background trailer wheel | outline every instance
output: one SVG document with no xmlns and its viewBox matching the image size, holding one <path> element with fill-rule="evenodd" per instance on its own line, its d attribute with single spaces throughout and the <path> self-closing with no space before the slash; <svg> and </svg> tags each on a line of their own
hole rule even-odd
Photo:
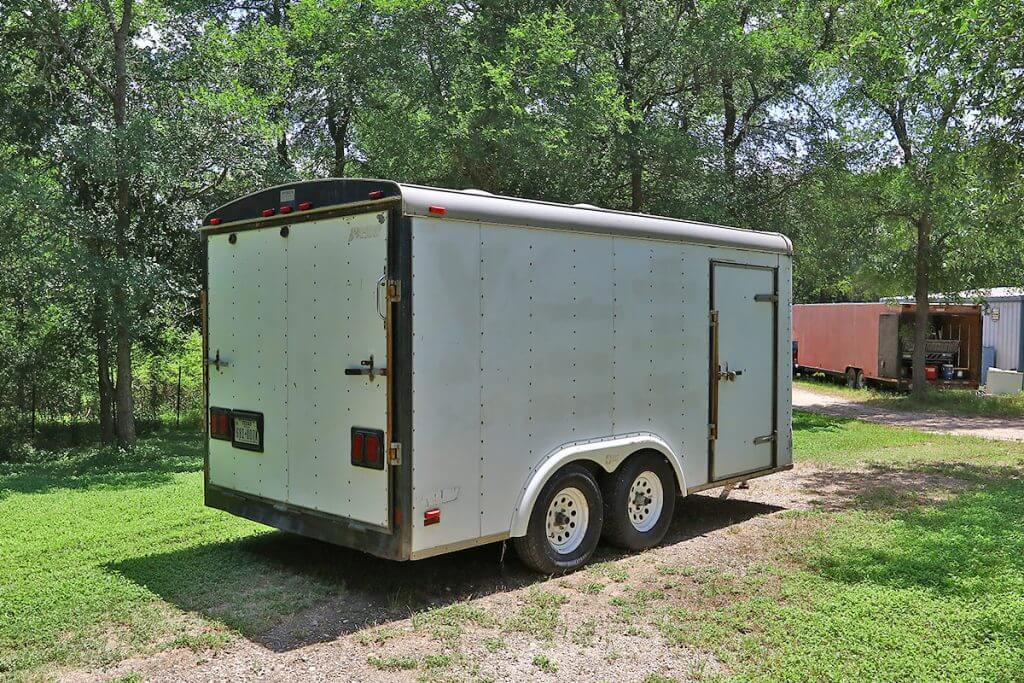
<svg viewBox="0 0 1024 683">
<path fill-rule="evenodd" d="M 673 469 L 660 453 L 641 453 L 630 457 L 606 480 L 603 488 L 605 512 L 604 537 L 611 544 L 631 550 L 647 549 L 656 545 L 662 541 L 672 520 L 676 496 L 676 484 Z"/>
<path fill-rule="evenodd" d="M 604 513 L 600 489 L 590 472 L 580 465 L 568 465 L 554 474 L 545 485 L 533 506 L 526 535 L 514 538 L 514 545 L 522 561 L 528 566 L 542 573 L 551 574 L 573 571 L 584 565 L 596 548 L 601 535 Z"/>
</svg>

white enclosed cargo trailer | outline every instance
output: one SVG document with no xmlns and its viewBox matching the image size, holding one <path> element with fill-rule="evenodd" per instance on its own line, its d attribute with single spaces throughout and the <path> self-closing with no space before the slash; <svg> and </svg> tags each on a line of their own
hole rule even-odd
<svg viewBox="0 0 1024 683">
<path fill-rule="evenodd" d="M 394 559 L 415 559 L 512 537 L 525 563 L 546 572 L 576 568 L 587 560 L 601 538 L 633 550 L 656 545 L 668 529 L 676 497 L 792 467 L 790 331 L 791 242 L 781 235 L 629 213 L 370 180 L 337 179 L 284 185 L 243 197 L 208 214 L 202 228 L 205 258 L 204 327 L 208 421 L 205 504 L 279 528 Z"/>
</svg>

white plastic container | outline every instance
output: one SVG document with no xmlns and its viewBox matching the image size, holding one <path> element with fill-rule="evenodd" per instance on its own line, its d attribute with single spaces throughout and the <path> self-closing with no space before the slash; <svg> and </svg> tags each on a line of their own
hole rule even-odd
<svg viewBox="0 0 1024 683">
<path fill-rule="evenodd" d="M 993 367 L 988 370 L 986 393 L 993 395 L 1013 394 L 1021 392 L 1024 387 L 1024 373 L 1020 372 L 998 369 Z"/>
</svg>

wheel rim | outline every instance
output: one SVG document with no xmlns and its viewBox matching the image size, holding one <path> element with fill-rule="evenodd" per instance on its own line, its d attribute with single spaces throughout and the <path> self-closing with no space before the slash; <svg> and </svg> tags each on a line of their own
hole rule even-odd
<svg viewBox="0 0 1024 683">
<path fill-rule="evenodd" d="M 569 554 L 578 548 L 584 539 L 589 523 L 589 506 L 586 498 L 582 491 L 574 487 L 570 487 L 557 492 L 549 505 L 546 518 L 546 531 L 549 544 L 558 554 Z"/>
<path fill-rule="evenodd" d="M 654 473 L 650 471 L 644 471 L 637 476 L 630 487 L 627 510 L 631 524 L 639 532 L 647 532 L 656 525 L 660 518 L 664 504 L 664 492 L 660 478 Z"/>
</svg>

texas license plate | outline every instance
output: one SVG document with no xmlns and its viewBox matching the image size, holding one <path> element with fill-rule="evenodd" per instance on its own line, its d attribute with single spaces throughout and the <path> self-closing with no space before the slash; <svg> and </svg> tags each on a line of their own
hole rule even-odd
<svg viewBox="0 0 1024 683">
<path fill-rule="evenodd" d="M 232 444 L 236 447 L 249 450 L 263 451 L 263 425 L 262 415 L 258 413 L 240 413 L 236 410 L 232 413 L 233 425 L 233 435 Z"/>
</svg>

